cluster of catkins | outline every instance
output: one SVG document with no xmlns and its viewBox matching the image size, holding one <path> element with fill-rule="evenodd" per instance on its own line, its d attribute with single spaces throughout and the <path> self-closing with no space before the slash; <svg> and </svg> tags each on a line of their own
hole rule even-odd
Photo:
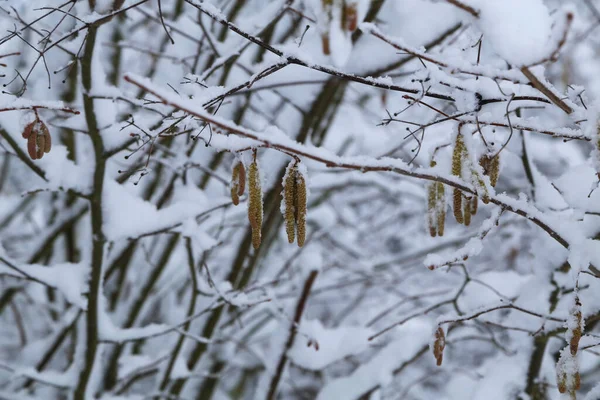
<svg viewBox="0 0 600 400">
<path fill-rule="evenodd" d="M 45 153 L 49 153 L 51 149 L 51 138 L 48 127 L 36 114 L 35 120 L 27 124 L 23 130 L 22 137 L 28 140 L 27 146 L 28 154 L 32 160 L 41 159 Z"/>
<path fill-rule="evenodd" d="M 282 205 L 281 209 L 286 223 L 286 231 L 289 243 L 293 243 L 296 239 L 299 247 L 304 245 L 306 234 L 307 189 L 304 171 L 300 172 L 299 161 L 292 161 L 288 166 L 283 180 Z M 263 215 L 263 197 L 259 166 L 255 154 L 247 172 L 247 178 L 249 190 L 248 199 L 248 217 L 252 231 L 252 242 L 255 249 L 259 247 L 261 242 Z M 246 186 L 246 170 L 242 161 L 237 160 L 233 168 L 231 183 L 231 196 L 233 204 L 237 206 L 240 201 L 240 197 L 244 194 Z"/>
<path fill-rule="evenodd" d="M 306 236 L 306 221 L 307 199 L 306 181 L 304 175 L 299 169 L 299 165 L 298 161 L 292 161 L 287 166 L 285 175 L 283 180 L 284 188 L 282 193 L 283 197 L 282 210 L 286 225 L 286 231 L 289 243 L 293 243 L 297 236 L 297 243 L 299 247 L 303 247 Z"/>
<path fill-rule="evenodd" d="M 454 217 L 459 224 L 470 225 L 472 217 L 477 213 L 479 197 L 485 205 L 490 201 L 485 184 L 479 172 L 471 164 L 468 149 L 465 143 L 463 135 L 459 132 L 456 137 L 452 157 L 452 174 L 463 179 L 467 178 L 465 172 L 469 174 L 468 180 L 477 188 L 478 196 L 467 194 L 455 187 L 452 192 Z M 446 215 L 446 197 L 444 184 L 440 182 L 434 182 L 428 186 L 427 200 L 429 233 L 433 237 L 443 235 Z M 478 160 L 484 175 L 489 177 L 491 186 L 495 187 L 497 183 L 499 174 L 499 154 L 491 155 L 485 154 Z M 437 165 L 432 160 L 431 167 Z"/>
<path fill-rule="evenodd" d="M 581 337 L 583 333 L 583 320 L 581 310 L 581 304 L 578 297 L 575 295 L 575 303 L 571 310 L 567 326 L 568 330 L 567 336 L 570 336 L 569 347 L 562 350 L 556 367 L 558 388 L 560 393 L 569 393 L 571 399 L 576 400 L 576 391 L 580 389 L 581 384 L 581 380 L 576 358 Z"/>
<path fill-rule="evenodd" d="M 340 23 L 341 30 L 352 32 L 356 30 L 358 25 L 358 6 L 357 1 L 347 0 L 322 0 L 322 16 L 324 16 L 324 27 L 321 34 L 323 54 L 328 55 L 331 53 L 330 40 L 330 26 L 334 19 L 333 14 L 334 8 L 339 9 L 341 14 Z"/>
</svg>

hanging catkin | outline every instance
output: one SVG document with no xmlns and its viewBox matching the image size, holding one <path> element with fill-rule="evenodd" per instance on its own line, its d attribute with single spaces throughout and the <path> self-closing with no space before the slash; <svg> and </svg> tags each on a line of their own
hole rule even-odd
<svg viewBox="0 0 600 400">
<path fill-rule="evenodd" d="M 462 135 L 459 130 L 458 135 L 457 133 L 452 159 L 452 175 L 459 177 L 462 177 L 463 162 L 466 155 L 466 147 Z M 459 189 L 455 188 L 453 192 L 453 210 L 456 221 L 460 224 L 464 224 L 463 205 L 463 194 Z"/>
<path fill-rule="evenodd" d="M 442 327 L 438 327 L 434 335 L 433 353 L 436 360 L 437 366 L 441 366 L 443 359 L 443 353 L 445 346 L 445 336 L 444 331 Z"/>
<path fill-rule="evenodd" d="M 297 243 L 300 248 L 304 245 L 306 236 L 306 225 L 307 203 L 307 190 L 305 177 L 303 173 L 298 172 L 296 178 L 296 200 L 295 204 L 296 216 L 297 238 Z"/>
<path fill-rule="evenodd" d="M 491 186 L 495 187 L 497 183 L 499 175 L 499 153 L 494 156 L 490 155 L 484 155 L 480 158 L 479 163 L 483 170 L 484 174 L 489 177 Z"/>
<path fill-rule="evenodd" d="M 255 249 L 259 248 L 261 241 L 261 232 L 263 216 L 263 197 L 260 178 L 260 173 L 258 164 L 256 160 L 256 153 L 253 161 L 250 165 L 248 171 L 249 196 L 248 201 L 248 216 L 252 231 L 252 242 Z"/>
<path fill-rule="evenodd" d="M 284 179 L 283 202 L 283 209 L 282 209 L 285 221 L 287 237 L 289 243 L 293 243 L 295 241 L 296 219 L 295 215 L 296 185 L 297 165 L 297 161 L 291 161 L 287 168 Z"/>
<path fill-rule="evenodd" d="M 243 195 L 245 191 L 245 185 L 246 177 L 245 168 L 242 162 L 238 161 L 234 166 L 232 170 L 231 189 L 231 196 L 233 204 L 237 206 L 239 203 L 239 197 Z"/>
<path fill-rule="evenodd" d="M 22 134 L 23 138 L 28 139 L 27 150 L 30 157 L 33 160 L 39 159 L 43 157 L 44 153 L 49 153 L 51 149 L 51 136 L 48 127 L 38 116 L 34 121 L 26 125 Z"/>
<path fill-rule="evenodd" d="M 430 236 L 434 237 L 437 236 L 437 188 L 435 183 L 428 185 L 427 214 L 428 225 Z"/>
</svg>

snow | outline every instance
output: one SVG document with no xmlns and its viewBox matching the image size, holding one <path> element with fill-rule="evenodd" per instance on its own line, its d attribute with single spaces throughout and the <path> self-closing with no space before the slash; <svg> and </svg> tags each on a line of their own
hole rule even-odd
<svg viewBox="0 0 600 400">
<path fill-rule="evenodd" d="M 374 332 L 368 328 L 346 326 L 335 328 L 325 328 L 319 320 L 306 320 L 301 322 L 300 327 L 302 335 L 297 335 L 292 348 L 288 351 L 288 356 L 293 363 L 303 368 L 314 370 L 321 370 L 331 364 L 348 356 L 359 354 L 369 348 L 370 344 L 367 338 Z M 311 346 L 306 345 L 308 340 L 318 342 L 318 351 L 314 344 Z"/>
<path fill-rule="evenodd" d="M 16 266 L 20 272 L 16 271 L 0 260 L 0 274 L 5 274 L 19 277 L 28 276 L 47 285 L 60 291 L 68 302 L 77 306 L 83 309 L 87 309 L 87 300 L 84 296 L 88 288 L 87 281 L 89 273 L 89 265 L 84 263 L 75 264 L 71 263 L 56 263 L 50 266 L 35 264 L 23 264 L 14 260 L 8 260 L 11 264 Z M 6 258 L 3 254 L 1 258 Z"/>
<path fill-rule="evenodd" d="M 583 381 L 579 396 L 597 400 L 600 389 L 592 388 L 597 359 L 590 351 L 600 343 L 588 322 L 597 317 L 600 301 L 595 267 L 600 269 L 600 152 L 597 145 L 600 83 L 597 50 L 600 35 L 592 3 L 551 0 L 459 0 L 477 11 L 471 14 L 448 0 L 385 1 L 375 18 L 360 25 L 360 40 L 341 26 L 342 6 L 355 0 L 246 1 L 124 1 L 125 13 L 108 19 L 114 0 L 97 0 L 94 10 L 83 0 L 48 13 L 49 0 L 5 0 L 7 13 L 0 13 L 0 28 L 8 32 L 0 41 L 0 181 L 0 382 L 4 382 L 0 396 L 11 400 L 71 397 L 85 370 L 91 374 L 83 396 L 109 400 L 140 400 L 146 397 L 196 398 L 207 384 L 215 383 L 214 399 L 265 397 L 279 359 L 288 356 L 276 398 L 306 397 L 322 399 L 500 399 L 522 397 L 537 335 L 551 335 L 536 382 L 548 383 L 547 397 L 557 399 L 556 370 L 573 384 L 578 370 Z M 308 244 L 301 248 L 288 244 L 278 211 L 284 167 L 296 161 L 310 190 L 307 219 Z M 265 214 L 260 248 L 251 248 L 246 207 L 232 205 L 229 176 L 237 159 L 249 166 L 254 152 L 259 160 Z M 457 224 L 448 212 L 443 237 L 430 237 L 422 222 L 428 209 L 427 188 L 442 183 L 447 197 L 456 186 L 469 195 L 489 196 L 468 227 Z M 29 160 L 22 129 L 37 113 L 51 130 L 53 149 L 41 159 Z M 80 77 L 87 24 L 102 20 L 93 50 L 91 91 L 85 93 Z M 98 311 L 86 315 L 92 252 L 102 244 Z M 308 275 L 319 273 L 307 300 L 291 348 L 285 348 L 298 299 Z M 454 141 L 460 128 L 469 152 L 460 177 L 450 173 Z M 497 187 L 492 188 L 479 163 L 481 155 L 499 153 L 502 167 Z M 439 323 L 448 336 L 443 365 L 438 368 L 429 343 Z M 82 95 L 92 95 L 101 141 L 91 140 Z M 570 353 L 567 343 L 578 330 L 578 312 L 587 320 L 576 356 Z M 545 97 L 548 90 L 574 110 L 569 115 Z M 525 65 L 548 89 L 540 92 L 522 72 Z M 164 393 L 158 393 L 169 360 L 175 362 Z M 98 340 L 91 368 L 85 361 L 94 333 Z M 360 23 L 374 1 L 357 0 Z M 97 169 L 94 145 L 103 147 L 105 169 Z M 118 384 L 111 389 L 102 382 L 108 371 L 116 371 Z M 102 215 L 102 236 L 93 236 L 91 226 Z M 159 5 L 174 41 L 173 45 L 162 26 Z M 104 173 L 102 191 L 93 184 L 97 172 Z M 329 40 L 331 54 L 323 54 L 322 34 Z M 219 374 L 210 371 L 218 360 L 226 367 Z M 101 195 L 102 214 L 97 212 L 94 194 Z M 120 171 L 136 171 L 128 181 Z M 153 144 L 134 150 L 149 138 Z M 265 78 L 262 71 L 280 68 Z M 131 309 L 143 299 L 142 311 Z M 175 380 L 185 384 L 177 394 Z M 550 355 L 561 354 L 558 366 Z M 29 378 L 39 381 L 24 389 Z"/>
<path fill-rule="evenodd" d="M 188 221 L 187 226 L 189 230 L 189 218 L 194 217 L 209 209 L 210 207 L 201 191 L 183 187 L 180 191 L 182 195 L 179 201 L 159 210 L 153 205 L 138 197 L 130 186 L 119 185 L 113 181 L 107 181 L 103 202 L 105 213 L 105 219 L 103 229 L 107 239 L 114 241 L 125 238 L 133 238 L 158 231 L 167 230 L 180 226 L 183 222 Z M 204 235 L 197 237 L 206 246 L 210 246 L 215 243 Z M 189 190 L 193 190 L 198 196 L 189 196 Z"/>
<path fill-rule="evenodd" d="M 480 13 L 478 25 L 485 37 L 497 53 L 509 63 L 516 66 L 527 65 L 538 62 L 549 56 L 548 44 L 551 34 L 552 20 L 546 6 L 542 0 L 505 0 L 501 1 L 475 0 L 470 2 Z"/>
<path fill-rule="evenodd" d="M 380 350 L 368 361 L 362 364 L 350 375 L 335 379 L 326 384 L 317 396 L 317 400 L 325 400 L 334 398 L 357 399 L 374 388 L 387 385 L 392 378 L 394 370 L 411 358 L 422 346 L 428 346 L 430 328 L 416 322 L 405 324 L 395 340 L 385 346 Z"/>
</svg>

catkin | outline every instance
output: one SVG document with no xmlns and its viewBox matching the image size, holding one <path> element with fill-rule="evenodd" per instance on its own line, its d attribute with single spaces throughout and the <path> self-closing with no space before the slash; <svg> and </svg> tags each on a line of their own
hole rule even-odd
<svg viewBox="0 0 600 400">
<path fill-rule="evenodd" d="M 48 128 L 44 122 L 40 120 L 40 132 L 44 137 L 44 146 L 40 148 L 43 150 L 43 153 L 48 153 L 51 149 L 51 137 Z"/>
<path fill-rule="evenodd" d="M 446 205 L 445 188 L 443 183 L 439 182 L 437 184 L 437 232 L 438 236 L 443 236 L 444 232 L 446 213 Z"/>
<path fill-rule="evenodd" d="M 463 202 L 462 200 L 463 208 L 463 222 L 465 226 L 469 226 L 471 222 L 471 216 L 472 218 L 471 209 L 471 199 L 463 196 Z"/>
<path fill-rule="evenodd" d="M 37 133 L 33 132 L 32 132 L 28 138 L 28 143 L 27 147 L 29 156 L 32 160 L 36 160 L 38 158 L 37 145 Z"/>
<path fill-rule="evenodd" d="M 430 236 L 434 237 L 437 236 L 437 209 L 436 211 L 437 205 L 437 191 L 436 184 L 429 184 L 428 191 L 428 203 L 427 201 L 428 208 L 427 213 L 428 221 L 428 225 Z"/>
<path fill-rule="evenodd" d="M 297 237 L 297 243 L 300 248 L 304 245 L 306 236 L 306 224 L 307 202 L 307 193 L 306 182 L 303 174 L 298 173 L 296 177 L 296 198 L 295 207 L 296 215 Z"/>
<path fill-rule="evenodd" d="M 462 210 L 462 192 L 458 189 L 455 188 L 453 191 L 453 208 L 454 216 L 457 222 L 457 223 L 462 224 L 464 222 Z"/>
<path fill-rule="evenodd" d="M 570 342 L 570 351 L 573 356 L 577 354 L 579 343 L 583 332 L 582 315 L 580 307 L 581 307 L 581 303 L 577 297 L 575 300 L 576 307 L 574 311 L 574 315 L 576 322 L 576 326 L 572 330 L 572 334 Z"/>
<path fill-rule="evenodd" d="M 470 210 L 472 215 L 475 216 L 478 210 L 478 199 L 475 195 L 471 200 Z"/>
<path fill-rule="evenodd" d="M 497 156 L 493 157 L 490 163 L 490 181 L 492 186 L 495 187 L 497 183 L 499 175 L 499 155 L 495 155 Z"/>
<path fill-rule="evenodd" d="M 287 168 L 284 180 L 283 202 L 284 200 L 284 216 L 288 241 L 291 245 L 295 240 L 296 220 L 295 210 L 296 206 L 295 204 L 296 198 L 296 184 L 297 166 L 295 161 L 291 161 Z"/>
<path fill-rule="evenodd" d="M 557 380 L 558 388 L 559 392 L 563 394 L 566 393 L 567 389 L 567 377 L 566 372 L 562 371 L 558 372 Z"/>
<path fill-rule="evenodd" d="M 49 153 L 51 149 L 51 136 L 48 128 L 44 122 L 37 117 L 34 121 L 26 125 L 22 133 L 23 138 L 27 139 L 27 150 L 30 157 L 33 160 L 39 159 L 43 157 L 44 153 Z"/>
<path fill-rule="evenodd" d="M 232 170 L 231 189 L 231 196 L 233 204 L 237 206 L 239 203 L 239 197 L 243 195 L 245 191 L 245 183 L 246 179 L 245 175 L 245 168 L 242 162 L 237 162 Z"/>
<path fill-rule="evenodd" d="M 36 138 L 36 144 L 37 158 L 39 159 L 43 157 L 44 151 L 46 147 L 46 137 L 42 134 L 38 134 Z"/>
<path fill-rule="evenodd" d="M 28 139 L 30 136 L 32 132 L 33 128 L 37 121 L 38 120 L 31 122 L 25 126 L 22 136 L 23 138 Z"/>
<path fill-rule="evenodd" d="M 483 170 L 485 175 L 489 176 L 491 186 L 494 187 L 496 186 L 499 176 L 499 156 L 498 154 L 494 156 L 487 155 L 483 155 L 480 159 L 479 163 Z"/>
<path fill-rule="evenodd" d="M 248 170 L 249 191 L 248 204 L 248 216 L 252 231 L 252 242 L 255 249 L 259 248 L 261 241 L 261 233 L 263 214 L 263 197 L 260 179 L 259 167 L 255 158 Z"/>
<path fill-rule="evenodd" d="M 330 41 L 328 32 L 326 32 L 321 35 L 322 49 L 324 55 L 330 55 L 331 53 L 330 45 Z"/>
<path fill-rule="evenodd" d="M 452 162 L 452 175 L 459 176 L 459 178 L 462 174 L 463 159 L 464 159 L 466 152 L 466 147 L 461 133 L 459 132 L 457 135 L 453 151 Z"/>
<path fill-rule="evenodd" d="M 357 2 L 352 2 L 346 5 L 345 10 L 345 24 L 344 28 L 348 31 L 352 32 L 356 30 L 358 25 L 358 17 Z"/>
<path fill-rule="evenodd" d="M 434 335 L 435 341 L 434 339 L 433 352 L 435 358 L 437 366 L 441 366 L 443 359 L 443 353 L 445 346 L 445 335 L 442 327 L 438 327 Z"/>
<path fill-rule="evenodd" d="M 456 137 L 455 145 L 453 150 L 452 161 L 452 175 L 459 177 L 462 177 L 463 162 L 466 155 L 466 147 L 462 135 L 459 131 Z M 453 209 L 455 218 L 458 224 L 463 224 L 465 220 L 463 214 L 463 196 L 461 191 L 455 188 L 453 192 Z"/>
</svg>

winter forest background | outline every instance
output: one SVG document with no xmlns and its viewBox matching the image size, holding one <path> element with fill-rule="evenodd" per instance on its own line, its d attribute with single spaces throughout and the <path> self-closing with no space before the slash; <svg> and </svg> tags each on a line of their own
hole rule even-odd
<svg viewBox="0 0 600 400">
<path fill-rule="evenodd" d="M 208 400 L 291 399 L 457 399 L 600 399 L 600 61 L 600 0 L 0 0 L 0 381 L 0 399 Z"/>
</svg>

